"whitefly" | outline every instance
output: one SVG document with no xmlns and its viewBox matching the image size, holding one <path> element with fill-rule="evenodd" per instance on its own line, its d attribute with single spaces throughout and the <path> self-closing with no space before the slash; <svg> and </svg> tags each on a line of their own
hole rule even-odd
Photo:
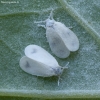
<svg viewBox="0 0 100 100">
<path fill-rule="evenodd" d="M 64 69 L 67 69 L 67 67 L 61 67 L 58 63 L 56 59 L 49 53 L 45 50 L 39 46 L 35 45 L 28 45 L 25 49 L 25 56 L 20 59 L 20 65 L 21 69 L 30 74 L 43 77 L 57 76 L 58 78 L 58 87 L 59 85 L 59 80 L 62 73 Z"/>
<path fill-rule="evenodd" d="M 62 23 L 60 22 L 58 22 L 53 19 L 53 14 L 51 10 L 50 16 L 44 21 L 39 21 L 34 23 L 38 23 L 38 26 L 44 27 L 46 30 L 46 34 L 47 40 L 49 43 L 49 45 L 52 51 L 57 57 L 61 58 L 65 58 L 69 56 L 70 55 L 70 51 L 73 52 L 78 50 L 79 48 L 79 41 L 77 37 L 73 31 L 72 31 Z M 45 23 L 45 25 L 41 25 L 40 23 Z"/>
</svg>

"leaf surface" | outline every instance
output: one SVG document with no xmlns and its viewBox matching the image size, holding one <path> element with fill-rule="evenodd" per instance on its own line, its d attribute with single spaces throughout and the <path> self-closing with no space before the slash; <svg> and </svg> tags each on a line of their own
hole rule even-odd
<svg viewBox="0 0 100 100">
<path fill-rule="evenodd" d="M 100 40 L 100 27 L 99 29 L 100 23 L 100 17 L 99 19 L 100 13 L 100 1 L 98 0 L 77 0 L 77 2 L 74 0 L 57 0 L 22 0 L 17 3 L 8 3 L 5 1 L 6 3 L 0 3 L 0 95 L 3 96 L 14 96 L 27 97 L 50 98 L 64 98 L 73 97 L 71 98 L 80 97 L 100 97 L 100 45 L 98 44 Z M 22 70 L 21 69 L 19 65 L 19 61 L 22 56 L 24 56 L 24 48 L 30 44 L 34 44 L 38 45 L 42 47 L 52 54 L 57 60 L 60 65 L 65 66 L 69 61 L 68 70 L 64 71 L 61 77 L 62 79 L 60 83 L 60 86 L 57 86 L 57 77 L 51 77 L 45 78 L 33 76 L 26 73 Z M 44 28 L 39 27 L 33 22 L 38 21 L 39 21 L 47 19 L 50 13 L 51 9 L 54 9 L 54 19 L 63 23 L 68 27 L 73 27 L 72 30 L 77 36 L 78 37 L 80 42 L 80 46 L 79 50 L 75 52 L 71 52 L 71 54 L 68 58 L 64 59 L 61 59 L 55 56 L 50 49 L 49 45 L 46 38 L 45 32 L 46 32 Z"/>
</svg>

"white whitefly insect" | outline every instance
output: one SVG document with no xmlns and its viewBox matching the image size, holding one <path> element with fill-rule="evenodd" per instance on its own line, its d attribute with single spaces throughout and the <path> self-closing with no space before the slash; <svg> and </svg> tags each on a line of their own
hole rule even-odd
<svg viewBox="0 0 100 100">
<path fill-rule="evenodd" d="M 58 85 L 59 87 L 59 82 L 60 76 L 65 68 L 68 68 L 66 67 L 61 67 L 58 63 L 56 59 L 49 53 L 45 50 L 39 46 L 35 45 L 28 45 L 25 49 L 25 55 L 27 56 L 22 57 L 20 60 L 20 65 L 21 69 L 30 74 L 43 77 L 58 76 Z"/>
<path fill-rule="evenodd" d="M 72 31 L 62 23 L 60 22 L 55 21 L 53 18 L 52 10 L 49 17 L 49 18 L 44 21 L 34 22 L 36 23 L 40 23 L 45 22 L 46 24 L 47 25 L 42 25 L 38 24 L 38 26 L 44 27 L 46 30 L 46 36 L 49 43 L 50 47 L 52 51 L 57 57 L 61 58 L 65 58 L 69 56 L 70 55 L 70 51 L 71 51 L 73 52 L 78 50 L 79 48 L 79 41 L 77 37 L 73 31 Z"/>
</svg>

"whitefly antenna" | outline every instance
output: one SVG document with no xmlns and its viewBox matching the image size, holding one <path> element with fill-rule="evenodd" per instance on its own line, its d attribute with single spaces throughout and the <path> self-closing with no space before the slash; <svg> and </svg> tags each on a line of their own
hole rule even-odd
<svg viewBox="0 0 100 100">
<path fill-rule="evenodd" d="M 63 73 L 64 69 L 68 69 L 67 65 L 68 66 L 69 65 L 69 61 L 65 66 L 61 68 Z M 61 79 L 62 81 L 61 76 L 60 74 L 58 77 L 58 87 L 60 83 L 60 81 Z"/>
<path fill-rule="evenodd" d="M 50 17 L 49 15 L 48 19 L 54 20 L 53 17 L 53 8 L 50 13 Z"/>
<path fill-rule="evenodd" d="M 47 20 L 43 20 L 45 21 L 35 21 L 33 22 L 38 24 L 38 27 L 42 27 L 46 29 L 46 26 L 41 24 L 42 23 L 46 23 Z M 53 17 L 53 8 L 50 13 L 50 17 L 49 15 L 48 19 L 54 20 Z"/>
<path fill-rule="evenodd" d="M 55 20 L 53 18 L 53 9 L 52 9 L 48 18 L 49 19 Z M 40 24 L 41 23 L 45 23 L 47 21 L 45 20 L 43 21 L 34 21 L 34 23 Z"/>
</svg>

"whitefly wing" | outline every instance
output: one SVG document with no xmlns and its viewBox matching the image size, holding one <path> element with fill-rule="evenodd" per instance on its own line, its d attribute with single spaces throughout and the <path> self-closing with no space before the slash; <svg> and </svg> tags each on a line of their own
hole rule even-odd
<svg viewBox="0 0 100 100">
<path fill-rule="evenodd" d="M 57 32 L 58 29 L 55 29 L 55 27 L 47 27 L 46 32 L 46 36 L 49 43 L 49 45 L 52 51 L 57 57 L 61 58 L 65 58 L 69 56 L 70 52 L 67 48 L 65 44 L 60 36 Z"/>
<path fill-rule="evenodd" d="M 33 75 L 45 77 L 49 77 L 55 75 L 55 73 L 53 69 L 51 69 L 53 68 L 49 66 L 42 63 L 36 61 L 25 56 L 21 58 L 20 61 L 20 65 L 21 69 L 28 73 Z"/>
<path fill-rule="evenodd" d="M 44 64 L 48 66 L 46 67 L 50 66 L 54 68 L 56 68 L 58 65 L 59 67 L 58 63 L 54 57 L 49 53 L 45 50 L 39 46 L 35 45 L 28 45 L 25 49 L 25 55 L 30 58 L 36 61 Z"/>
<path fill-rule="evenodd" d="M 77 37 L 73 31 L 72 31 L 63 24 L 61 22 L 57 22 L 55 21 L 54 27 L 57 33 L 58 33 L 62 40 L 65 44 L 68 49 L 69 50 L 71 51 L 75 51 L 79 49 L 79 41 Z"/>
</svg>

